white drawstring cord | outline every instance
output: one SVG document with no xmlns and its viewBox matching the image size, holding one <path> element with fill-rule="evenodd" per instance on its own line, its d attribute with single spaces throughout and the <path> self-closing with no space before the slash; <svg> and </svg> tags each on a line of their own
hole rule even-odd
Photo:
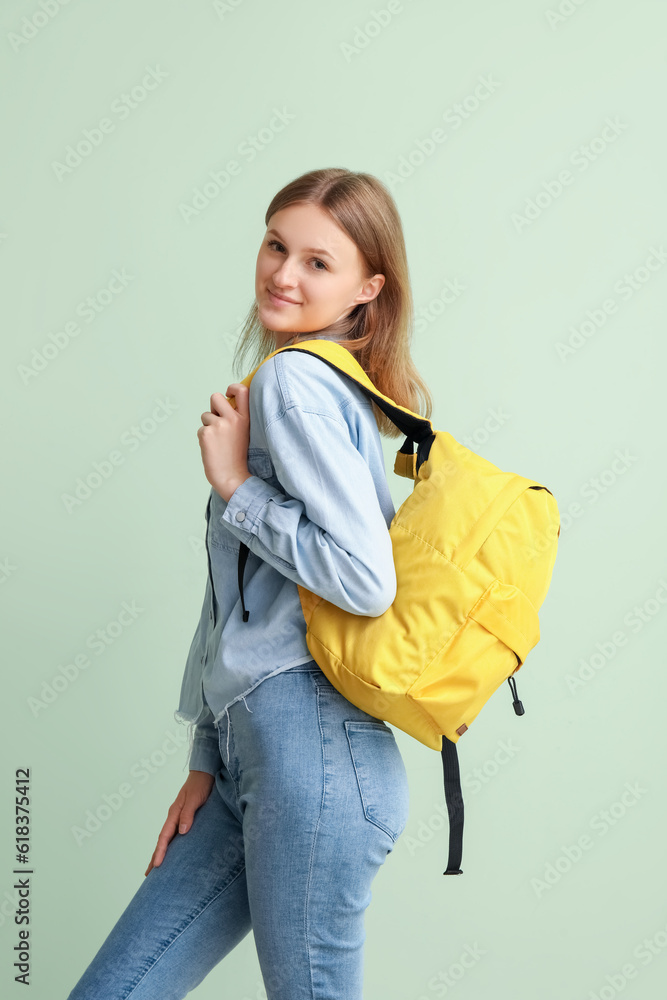
<svg viewBox="0 0 667 1000">
<path fill-rule="evenodd" d="M 230 726 L 229 711 L 226 707 L 225 712 L 227 716 L 228 729 L 227 740 L 227 747 L 226 751 L 227 755 L 227 765 L 229 761 L 229 744 Z"/>
</svg>

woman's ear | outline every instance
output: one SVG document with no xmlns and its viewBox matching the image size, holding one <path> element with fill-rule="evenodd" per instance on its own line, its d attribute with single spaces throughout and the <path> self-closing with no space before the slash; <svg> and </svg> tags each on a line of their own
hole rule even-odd
<svg viewBox="0 0 667 1000">
<path fill-rule="evenodd" d="M 367 302 L 377 297 L 385 282 L 385 275 L 377 273 L 366 281 L 362 287 L 362 291 L 355 301 L 359 302 Z"/>
</svg>

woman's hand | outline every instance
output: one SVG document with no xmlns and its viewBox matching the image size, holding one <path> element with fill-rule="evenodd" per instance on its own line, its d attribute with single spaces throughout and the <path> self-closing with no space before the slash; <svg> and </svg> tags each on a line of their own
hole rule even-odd
<svg viewBox="0 0 667 1000">
<path fill-rule="evenodd" d="M 169 844 L 180 827 L 180 833 L 186 833 L 191 827 L 196 811 L 208 798 L 215 780 L 213 775 L 202 771 L 192 770 L 168 811 L 168 817 L 163 826 L 158 838 L 157 844 L 145 874 L 146 877 L 153 867 L 159 866 L 164 858 Z"/>
<path fill-rule="evenodd" d="M 247 465 L 247 458 L 250 430 L 249 405 L 248 401 L 249 389 L 247 385 L 235 383 L 227 386 L 227 394 L 235 397 L 235 407 L 220 393 L 215 393 L 210 397 L 211 409 L 201 415 L 202 427 L 197 430 L 206 478 L 224 500 L 228 501 L 235 489 L 250 476 Z"/>
</svg>

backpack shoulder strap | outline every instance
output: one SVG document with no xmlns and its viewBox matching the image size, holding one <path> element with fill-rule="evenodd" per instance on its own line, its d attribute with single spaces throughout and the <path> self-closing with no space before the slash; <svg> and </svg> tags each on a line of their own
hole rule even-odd
<svg viewBox="0 0 667 1000">
<path fill-rule="evenodd" d="M 299 351 L 319 357 L 326 363 L 346 376 L 361 387 L 367 394 L 411 442 L 419 442 L 432 436 L 434 432 L 431 421 L 407 408 L 400 405 L 377 389 L 355 357 L 344 347 L 334 341 L 316 338 L 308 341 L 303 341 L 298 345 L 288 345 L 270 353 L 260 364 L 282 351 Z M 242 382 L 248 384 L 260 366 L 258 365 Z"/>
</svg>

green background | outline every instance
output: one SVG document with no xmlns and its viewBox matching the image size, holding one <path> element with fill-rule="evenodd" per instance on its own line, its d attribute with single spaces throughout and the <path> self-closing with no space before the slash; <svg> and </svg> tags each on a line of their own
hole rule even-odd
<svg viewBox="0 0 667 1000">
<path fill-rule="evenodd" d="M 507 684 L 492 698 L 459 745 L 466 809 L 462 877 L 444 879 L 447 839 L 440 756 L 396 729 L 410 778 L 411 812 L 407 828 L 376 878 L 366 920 L 367 1000 L 612 998 L 657 1000 L 667 978 L 667 908 L 665 904 L 665 611 L 664 330 L 667 238 L 664 129 L 666 9 L 663 3 L 606 1 L 337 3 L 71 2 L 64 6 L 6 1 L 0 14 L 3 141 L 0 244 L 3 326 L 2 405 L 4 487 L 0 549 L 4 712 L 0 860 L 0 990 L 7 999 L 27 995 L 14 981 L 14 771 L 31 768 L 31 997 L 65 998 L 141 882 L 169 806 L 186 777 L 185 728 L 173 722 L 185 659 L 199 614 L 205 581 L 204 512 L 208 492 L 196 432 L 211 395 L 244 375 L 231 366 L 240 323 L 253 300 L 255 261 L 266 207 L 278 188 L 309 169 L 336 166 L 373 173 L 390 186 L 403 220 L 418 324 L 412 353 L 435 398 L 433 422 L 499 466 L 547 484 L 559 502 L 563 526 L 552 585 L 541 613 L 542 638 L 516 679 L 527 714 L 515 717 Z M 251 934 L 192 993 L 197 997 L 251 1000 L 265 996 Z M 46 705 L 34 706 L 96 631 L 114 623 L 125 601 L 143 610 Z M 124 461 L 71 512 L 62 498 L 116 449 Z M 78 165 L 63 172 L 56 163 L 106 116 L 114 126 Z M 125 781 L 132 792 L 95 833 L 79 842 L 75 832 Z M 186 220 L 183 207 L 233 158 L 241 171 Z M 123 116 L 116 101 L 139 84 L 150 66 L 164 78 Z M 37 354 L 77 317 L 80 330 L 37 369 Z M 401 439 L 383 441 L 396 507 L 410 488 L 390 471 Z M 129 275 L 123 291 L 105 295 L 114 269 Z M 76 310 L 90 295 L 101 307 L 91 323 Z M 169 418 L 150 424 L 158 400 L 170 401 Z M 464 970 L 457 962 L 467 948 L 479 957 Z M 294 117 L 278 132 L 275 108 Z M 261 144 L 252 159 L 246 152 L 251 135 Z"/>
</svg>

